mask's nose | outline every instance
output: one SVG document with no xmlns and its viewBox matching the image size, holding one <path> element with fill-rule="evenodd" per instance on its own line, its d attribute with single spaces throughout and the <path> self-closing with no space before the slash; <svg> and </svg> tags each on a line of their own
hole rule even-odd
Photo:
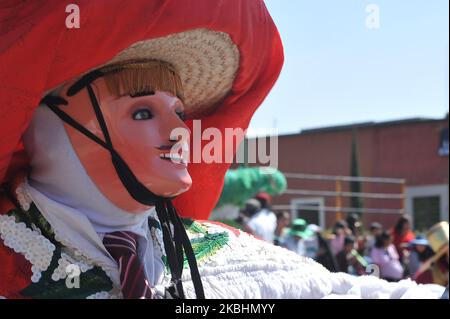
<svg viewBox="0 0 450 319">
<path fill-rule="evenodd" d="M 166 102 L 167 105 L 164 112 L 162 116 L 160 127 L 160 135 L 164 140 L 169 141 L 173 143 L 178 142 L 189 137 L 191 133 L 190 130 L 183 120 L 171 104 L 170 100 Z"/>
</svg>

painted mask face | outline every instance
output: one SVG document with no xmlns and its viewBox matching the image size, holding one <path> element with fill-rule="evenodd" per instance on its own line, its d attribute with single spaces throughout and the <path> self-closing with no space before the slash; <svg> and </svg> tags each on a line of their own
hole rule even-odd
<svg viewBox="0 0 450 319">
<path fill-rule="evenodd" d="M 180 141 L 171 139 L 171 134 L 176 127 L 188 130 L 182 119 L 184 110 L 181 100 L 172 94 L 164 91 L 156 91 L 151 94 L 133 97 L 127 95 L 118 97 L 110 94 L 104 79 L 99 77 L 92 85 L 107 125 L 113 146 L 125 161 L 139 181 L 155 194 L 166 197 L 177 196 L 190 188 L 192 181 L 187 169 L 187 162 L 184 158 L 170 159 L 169 155 L 173 145 Z M 104 195 L 117 206 L 131 213 L 139 213 L 149 208 L 133 200 L 122 184 L 111 161 L 111 157 L 108 151 L 68 125 L 64 124 L 72 145 L 82 164 L 90 177 Z M 104 140 L 102 132 L 95 116 L 87 90 L 82 90 L 72 97 L 62 96 L 68 101 L 68 105 L 62 107 L 64 111 L 86 128 Z M 63 94 L 68 90 L 69 84 L 63 88 Z"/>
</svg>

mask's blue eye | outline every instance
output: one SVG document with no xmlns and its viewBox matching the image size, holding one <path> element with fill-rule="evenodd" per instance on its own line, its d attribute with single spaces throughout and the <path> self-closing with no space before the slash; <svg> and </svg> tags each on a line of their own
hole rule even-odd
<svg viewBox="0 0 450 319">
<path fill-rule="evenodd" d="M 135 120 L 148 120 L 153 118 L 153 116 L 151 113 L 148 109 L 139 109 L 132 114 L 132 118 Z"/>
</svg>

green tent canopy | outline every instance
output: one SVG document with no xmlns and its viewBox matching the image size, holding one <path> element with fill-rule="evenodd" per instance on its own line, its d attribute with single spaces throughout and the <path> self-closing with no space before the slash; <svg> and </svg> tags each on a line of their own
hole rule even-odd
<svg viewBox="0 0 450 319">
<path fill-rule="evenodd" d="M 224 187 L 218 203 L 215 207 L 219 207 L 228 204 L 230 204 L 241 207 L 248 199 L 253 197 L 260 192 L 266 192 L 271 195 L 277 195 L 282 193 L 286 190 L 287 182 L 285 177 L 279 170 L 268 167 L 241 167 L 236 169 L 229 169 L 226 174 L 225 177 Z"/>
</svg>

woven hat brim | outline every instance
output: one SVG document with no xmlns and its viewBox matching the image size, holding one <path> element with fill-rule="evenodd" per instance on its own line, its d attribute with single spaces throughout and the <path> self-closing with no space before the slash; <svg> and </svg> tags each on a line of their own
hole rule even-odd
<svg viewBox="0 0 450 319">
<path fill-rule="evenodd" d="M 230 92 L 239 67 L 239 50 L 227 33 L 201 28 L 173 34 L 163 37 L 140 41 L 132 45 L 118 54 L 110 61 L 99 67 L 104 67 L 111 64 L 121 63 L 138 60 L 160 60 L 171 64 L 181 78 L 184 94 L 185 113 L 188 118 L 198 118 L 213 113 L 217 106 Z"/>
</svg>

